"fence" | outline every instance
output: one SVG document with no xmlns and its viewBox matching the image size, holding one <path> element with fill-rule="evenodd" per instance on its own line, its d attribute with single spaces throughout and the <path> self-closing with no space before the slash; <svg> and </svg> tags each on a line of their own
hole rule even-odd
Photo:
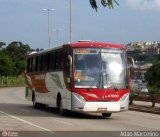
<svg viewBox="0 0 160 137">
<path fill-rule="evenodd" d="M 9 77 L 0 76 L 0 87 L 13 87 L 20 86 L 24 86 L 24 78 L 21 76 L 14 77 L 8 76 Z"/>
<path fill-rule="evenodd" d="M 130 103 L 131 105 L 134 100 L 136 101 L 140 101 L 151 102 L 152 103 L 152 107 L 155 107 L 155 103 L 160 103 L 160 94 L 153 94 L 147 93 L 135 92 L 134 95 L 133 94 L 130 98 Z"/>
</svg>

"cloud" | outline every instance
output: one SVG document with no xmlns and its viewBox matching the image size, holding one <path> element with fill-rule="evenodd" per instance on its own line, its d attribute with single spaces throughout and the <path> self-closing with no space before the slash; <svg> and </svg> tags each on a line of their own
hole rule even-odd
<svg viewBox="0 0 160 137">
<path fill-rule="evenodd" d="M 160 0 L 126 0 L 127 4 L 133 8 L 136 9 L 147 10 L 145 9 L 149 10 L 147 9 L 152 10 L 157 10 L 158 9 L 159 11 L 160 7 Z"/>
</svg>

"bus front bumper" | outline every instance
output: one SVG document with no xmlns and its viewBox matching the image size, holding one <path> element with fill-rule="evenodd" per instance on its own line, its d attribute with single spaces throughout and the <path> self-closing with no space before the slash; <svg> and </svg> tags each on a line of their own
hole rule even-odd
<svg viewBox="0 0 160 137">
<path fill-rule="evenodd" d="M 109 112 L 119 112 L 120 110 L 120 104 L 117 102 L 86 102 L 84 106 L 82 107 L 75 107 L 75 111 L 90 112 L 100 113 Z"/>
<path fill-rule="evenodd" d="M 129 95 L 127 95 L 127 96 L 121 103 L 120 101 L 114 102 L 109 102 L 105 101 L 107 102 L 101 101 L 91 102 L 87 102 L 81 98 L 82 97 L 75 95 L 77 94 L 73 94 L 72 97 L 72 109 L 73 111 L 86 112 L 104 113 L 111 113 L 123 111 L 128 110 L 128 103 Z"/>
</svg>

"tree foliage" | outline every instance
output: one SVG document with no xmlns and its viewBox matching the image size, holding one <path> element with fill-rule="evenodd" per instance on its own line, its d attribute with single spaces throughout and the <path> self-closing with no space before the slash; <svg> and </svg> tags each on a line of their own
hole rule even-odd
<svg viewBox="0 0 160 137">
<path fill-rule="evenodd" d="M 25 70 L 26 62 L 26 56 L 30 51 L 31 50 L 29 46 L 30 45 L 24 44 L 21 42 L 13 41 L 15 42 L 11 42 L 7 47 L 2 49 L 0 52 L 0 76 L 11 76 L 15 75 L 16 76 L 20 74 Z"/>
<path fill-rule="evenodd" d="M 117 4 L 118 5 L 119 5 L 117 1 L 115 0 L 101 0 L 101 4 L 105 7 L 109 7 L 107 8 L 112 9 L 113 7 L 113 2 Z M 97 11 L 98 9 L 97 0 L 89 0 L 92 7 L 94 9 Z"/>
<path fill-rule="evenodd" d="M 0 76 L 4 76 L 13 75 L 14 69 L 13 71 L 14 65 L 11 58 L 7 55 L 4 53 L 2 52 L 4 51 L 0 51 Z"/>
<path fill-rule="evenodd" d="M 155 92 L 160 92 L 159 88 L 160 90 L 160 56 L 158 56 L 158 61 L 150 68 L 149 68 L 145 74 L 145 78 L 148 82 L 150 89 L 150 91 L 154 93 Z"/>
<path fill-rule="evenodd" d="M 0 42 L 0 48 L 1 48 L 6 45 L 4 42 Z"/>
<path fill-rule="evenodd" d="M 27 54 L 28 52 L 29 54 L 30 49 L 29 45 L 26 45 L 20 42 L 18 42 L 14 41 L 16 42 L 11 42 L 6 48 L 6 52 L 12 59 L 16 61 L 17 60 L 21 59 L 25 59 L 25 58 Z"/>
<path fill-rule="evenodd" d="M 146 54 L 143 54 L 143 53 L 140 49 L 136 49 L 132 51 L 127 51 L 128 56 L 132 57 L 132 59 L 133 57 L 135 61 L 143 61 L 145 63 L 153 63 L 153 64 L 157 62 L 159 57 L 157 56 L 159 55 L 154 55 L 150 56 Z"/>
</svg>

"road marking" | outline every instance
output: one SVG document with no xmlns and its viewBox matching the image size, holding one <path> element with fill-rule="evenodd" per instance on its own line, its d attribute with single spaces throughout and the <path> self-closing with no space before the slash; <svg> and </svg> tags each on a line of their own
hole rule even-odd
<svg viewBox="0 0 160 137">
<path fill-rule="evenodd" d="M 60 120 L 54 119 L 54 121 L 56 121 L 70 126 L 74 126 L 70 123 L 66 122 Z"/>
<path fill-rule="evenodd" d="M 5 115 L 20 121 L 29 125 L 36 127 L 45 131 L 47 131 L 55 134 L 56 133 L 48 129 L 37 125 L 22 119 L 13 115 L 11 115 L 2 111 L 0 111 L 0 113 L 4 114 Z"/>
</svg>

